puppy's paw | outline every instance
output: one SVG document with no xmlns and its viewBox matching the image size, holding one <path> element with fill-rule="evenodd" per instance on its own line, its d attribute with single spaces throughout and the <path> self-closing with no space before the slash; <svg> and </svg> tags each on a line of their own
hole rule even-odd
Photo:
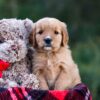
<svg viewBox="0 0 100 100">
<path fill-rule="evenodd" d="M 39 82 L 37 78 L 34 74 L 25 74 L 23 80 L 22 78 L 22 82 L 21 86 L 25 86 L 26 87 L 35 89 L 39 89 Z"/>
<path fill-rule="evenodd" d="M 16 82 L 8 80 L 3 80 L 5 79 L 0 78 L 0 87 L 8 88 L 18 86 L 18 84 Z"/>
<path fill-rule="evenodd" d="M 14 81 L 7 80 L 6 83 L 7 83 L 6 87 L 8 88 L 11 87 L 15 87 L 20 86 Z"/>
</svg>

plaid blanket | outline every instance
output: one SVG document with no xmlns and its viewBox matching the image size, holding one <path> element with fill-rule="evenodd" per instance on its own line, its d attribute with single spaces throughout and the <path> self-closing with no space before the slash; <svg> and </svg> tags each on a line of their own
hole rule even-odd
<svg viewBox="0 0 100 100">
<path fill-rule="evenodd" d="M 83 83 L 76 85 L 73 89 L 65 90 L 34 90 L 30 88 L 20 87 L 15 87 L 7 89 L 1 87 L 0 90 L 0 100 L 92 100 L 92 97 L 87 87 Z"/>
</svg>

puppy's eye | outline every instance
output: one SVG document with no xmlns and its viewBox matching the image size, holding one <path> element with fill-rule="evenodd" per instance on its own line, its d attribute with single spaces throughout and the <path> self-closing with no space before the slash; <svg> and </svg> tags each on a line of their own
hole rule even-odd
<svg viewBox="0 0 100 100">
<path fill-rule="evenodd" d="M 43 30 L 41 30 L 37 33 L 41 35 L 43 32 Z"/>
<path fill-rule="evenodd" d="M 0 36 L 0 44 L 4 42 L 4 38 Z"/>
<path fill-rule="evenodd" d="M 57 31 L 54 32 L 56 35 L 60 33 Z"/>
<path fill-rule="evenodd" d="M 0 44 L 4 42 L 3 40 L 0 40 Z"/>
</svg>

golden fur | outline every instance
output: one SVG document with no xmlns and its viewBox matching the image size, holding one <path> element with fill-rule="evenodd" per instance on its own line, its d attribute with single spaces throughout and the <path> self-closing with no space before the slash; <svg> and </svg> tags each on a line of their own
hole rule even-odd
<svg viewBox="0 0 100 100">
<path fill-rule="evenodd" d="M 35 51 L 33 55 L 33 65 L 32 72 L 36 74 L 40 81 L 40 89 L 53 89 L 62 90 L 66 89 L 71 88 L 77 84 L 81 82 L 81 81 L 77 66 L 74 62 L 72 58 L 71 52 L 68 47 L 68 34 L 66 26 L 66 24 L 54 18 L 43 18 L 36 22 L 33 28 L 33 31 L 31 35 L 30 36 L 30 42 L 35 49 Z M 46 37 L 50 37 L 51 40 L 52 38 L 51 44 L 50 46 L 46 46 L 46 44 L 44 40 Z"/>
</svg>

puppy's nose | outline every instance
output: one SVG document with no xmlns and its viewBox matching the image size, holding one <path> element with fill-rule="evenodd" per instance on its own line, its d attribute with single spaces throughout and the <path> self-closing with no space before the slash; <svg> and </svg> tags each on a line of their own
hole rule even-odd
<svg viewBox="0 0 100 100">
<path fill-rule="evenodd" d="M 52 39 L 48 37 L 49 38 L 45 38 L 44 40 L 46 44 L 51 44 Z"/>
</svg>

